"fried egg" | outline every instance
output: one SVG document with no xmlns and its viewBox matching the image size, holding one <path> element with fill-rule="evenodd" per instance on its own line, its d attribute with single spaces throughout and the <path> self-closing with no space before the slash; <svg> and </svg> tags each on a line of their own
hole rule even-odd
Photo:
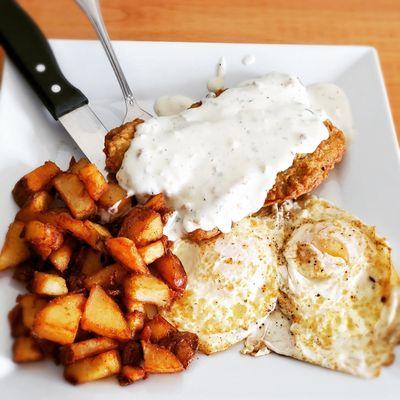
<svg viewBox="0 0 400 400">
<path fill-rule="evenodd" d="M 277 274 L 279 293 L 276 309 L 265 320 L 258 330 L 247 338 L 243 352 L 255 355 L 272 351 L 325 367 L 364 377 L 377 377 L 383 365 L 390 364 L 394 358 L 394 348 L 400 338 L 400 289 L 399 278 L 391 260 L 390 249 L 385 240 L 376 235 L 375 229 L 366 225 L 353 216 L 321 199 L 311 198 L 291 205 L 285 214 L 284 243 L 280 251 L 281 256 Z"/>
<path fill-rule="evenodd" d="M 267 215 L 261 214 L 244 219 L 235 225 L 231 231 L 214 239 L 197 244 L 188 240 L 178 240 L 174 246 L 174 253 L 181 259 L 188 277 L 187 289 L 180 298 L 175 301 L 170 310 L 162 312 L 164 317 L 172 323 L 180 330 L 195 332 L 199 338 L 199 347 L 202 352 L 209 354 L 224 350 L 245 338 L 274 310 L 278 295 L 277 266 L 278 249 L 281 245 L 283 231 L 279 216 L 275 214 Z"/>
</svg>

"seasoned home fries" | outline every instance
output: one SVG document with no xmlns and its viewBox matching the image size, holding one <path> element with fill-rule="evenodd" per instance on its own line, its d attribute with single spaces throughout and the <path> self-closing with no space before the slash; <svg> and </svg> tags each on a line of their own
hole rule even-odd
<svg viewBox="0 0 400 400">
<path fill-rule="evenodd" d="M 72 160 L 68 171 L 62 171 L 54 162 L 48 162 L 22 177 L 17 183 L 13 191 L 14 198 L 20 208 L 9 228 L 0 255 L 0 270 L 14 268 L 14 278 L 25 286 L 28 292 L 17 297 L 15 306 L 8 315 L 13 338 L 13 360 L 17 363 L 35 362 L 48 357 L 64 366 L 64 378 L 74 384 L 88 382 L 115 375 L 121 385 L 128 385 L 146 378 L 149 374 L 181 372 L 188 367 L 198 348 L 198 337 L 192 333 L 179 331 L 158 313 L 169 308 L 185 289 L 187 278 L 181 262 L 169 249 L 171 244 L 163 234 L 166 209 L 163 196 L 154 196 L 143 206 L 134 205 L 123 189 L 116 182 L 107 182 L 96 166 L 85 159 Z"/>
</svg>

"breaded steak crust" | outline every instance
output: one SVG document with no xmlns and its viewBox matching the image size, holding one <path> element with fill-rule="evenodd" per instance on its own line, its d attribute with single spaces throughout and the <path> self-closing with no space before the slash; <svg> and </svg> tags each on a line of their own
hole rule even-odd
<svg viewBox="0 0 400 400">
<path fill-rule="evenodd" d="M 320 143 L 316 150 L 312 153 L 301 155 L 297 155 L 291 167 L 283 171 L 278 174 L 273 188 L 269 191 L 264 205 L 267 206 L 277 203 L 281 203 L 290 199 L 295 199 L 311 191 L 321 184 L 335 164 L 341 161 L 346 147 L 346 141 L 344 133 L 333 125 L 329 120 L 324 122 L 330 134 L 328 138 Z"/>
<path fill-rule="evenodd" d="M 291 167 L 283 171 L 278 174 L 274 185 L 267 195 L 264 207 L 281 203 L 287 200 L 294 199 L 310 192 L 322 183 L 329 173 L 342 158 L 346 148 L 346 139 L 344 133 L 333 125 L 330 121 L 325 121 L 325 125 L 329 131 L 329 136 L 326 140 L 322 141 L 313 153 L 302 155 L 297 155 Z M 116 174 L 120 168 L 125 154 L 129 147 L 137 126 L 143 120 L 137 119 L 112 130 L 106 135 L 105 141 L 106 167 L 110 173 Z M 192 240 L 198 242 L 212 238 L 220 233 L 218 228 L 208 232 L 198 229 L 187 236 Z"/>
<path fill-rule="evenodd" d="M 121 167 L 125 152 L 127 151 L 134 136 L 135 131 L 137 125 L 144 121 L 141 119 L 136 119 L 131 122 L 126 123 L 113 129 L 106 134 L 105 141 L 104 152 L 106 156 L 106 168 L 111 174 L 116 174 Z"/>
</svg>

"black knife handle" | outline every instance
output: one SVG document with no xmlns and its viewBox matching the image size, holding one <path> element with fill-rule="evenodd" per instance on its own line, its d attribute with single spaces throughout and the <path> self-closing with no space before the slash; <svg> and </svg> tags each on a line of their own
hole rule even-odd
<svg viewBox="0 0 400 400">
<path fill-rule="evenodd" d="M 4 48 L 8 56 L 14 63 L 51 114 L 56 119 L 81 106 L 88 103 L 88 100 L 82 92 L 69 83 L 62 73 L 47 40 L 39 28 L 24 10 L 13 0 L 0 0 L 0 43 Z"/>
</svg>

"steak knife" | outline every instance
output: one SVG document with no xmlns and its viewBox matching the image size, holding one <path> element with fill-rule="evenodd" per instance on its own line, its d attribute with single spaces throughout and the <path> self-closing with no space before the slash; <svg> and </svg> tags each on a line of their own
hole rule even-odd
<svg viewBox="0 0 400 400">
<path fill-rule="evenodd" d="M 10 58 L 52 116 L 62 124 L 78 146 L 91 162 L 95 163 L 101 172 L 105 173 L 105 157 L 103 151 L 104 140 L 107 130 L 89 106 L 87 97 L 67 80 L 61 71 L 47 40 L 39 28 L 26 12 L 13 0 L 0 0 L 0 42 L 9 58 Z"/>
</svg>

